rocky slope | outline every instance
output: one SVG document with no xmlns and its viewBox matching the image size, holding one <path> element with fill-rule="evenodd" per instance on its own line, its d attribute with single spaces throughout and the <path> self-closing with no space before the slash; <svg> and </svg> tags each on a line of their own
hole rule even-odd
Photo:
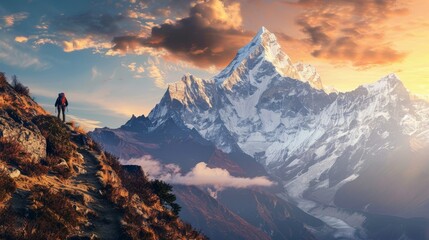
<svg viewBox="0 0 429 240">
<path fill-rule="evenodd" d="M 137 169 L 143 177 L 129 180 L 127 171 L 119 165 L 116 158 L 103 152 L 89 137 L 78 128 L 64 124 L 54 117 L 49 115 L 28 96 L 28 92 L 20 92 L 7 83 L 5 76 L 1 72 L 0 77 L 0 207 L 0 239 L 7 239 L 206 239 L 203 235 L 197 232 L 189 225 L 184 223 L 173 213 L 153 187 L 140 168 Z"/>
</svg>

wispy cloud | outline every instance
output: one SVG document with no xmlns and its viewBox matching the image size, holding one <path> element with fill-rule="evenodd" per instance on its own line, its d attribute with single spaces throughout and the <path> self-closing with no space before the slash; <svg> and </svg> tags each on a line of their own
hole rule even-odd
<svg viewBox="0 0 429 240">
<path fill-rule="evenodd" d="M 248 188 L 257 186 L 268 187 L 273 185 L 274 183 L 267 178 L 263 176 L 251 178 L 233 176 L 225 169 L 208 167 L 207 163 L 201 162 L 195 165 L 188 173 L 184 174 L 181 173 L 180 167 L 174 164 L 170 164 L 164 165 L 157 161 L 151 158 L 152 157 L 147 155 L 140 158 L 135 158 L 127 160 L 120 160 L 121 164 L 132 165 L 139 165 L 150 178 L 160 179 L 169 183 L 187 185 L 206 187 L 213 187 L 218 191 L 227 188 Z"/>
<path fill-rule="evenodd" d="M 87 131 L 90 131 L 95 129 L 96 128 L 100 128 L 101 126 L 101 122 L 100 121 L 83 118 L 73 115 L 69 114 L 66 116 L 68 117 L 73 121 L 75 122 L 81 127 Z"/>
<path fill-rule="evenodd" d="M 3 16 L 2 19 L 3 23 L 0 23 L 0 30 L 2 27 L 9 28 L 15 25 L 16 23 L 26 19 L 28 17 L 28 13 L 24 12 L 18 12 L 20 13 L 16 13 L 9 15 Z"/>
<path fill-rule="evenodd" d="M 16 47 L 14 44 L 10 43 L 6 40 L 0 40 L 0 61 L 8 65 L 17 67 L 22 68 L 27 68 L 32 67 L 38 69 L 42 69 L 48 67 L 48 64 L 44 62 L 37 57 L 27 52 Z"/>
<path fill-rule="evenodd" d="M 120 116 L 125 117 L 130 117 L 132 114 L 144 112 L 150 110 L 144 106 L 142 108 L 141 104 L 130 104 L 130 102 L 122 101 L 124 98 L 122 97 L 112 100 L 112 96 L 114 91 L 106 88 L 100 88 L 94 91 L 70 91 L 66 92 L 69 103 L 78 103 L 87 106 L 89 110 L 94 108 L 94 111 L 102 111 L 104 115 Z M 45 97 L 50 98 L 56 97 L 56 92 L 45 88 L 41 88 L 36 86 L 31 86 L 31 92 L 36 95 Z M 52 106 L 48 106 L 49 109 Z M 71 110 L 74 107 L 70 107 Z M 87 96 L 91 96 L 90 98 Z"/>
<path fill-rule="evenodd" d="M 136 62 L 132 62 L 128 64 L 122 64 L 122 66 L 127 68 L 132 72 L 139 73 L 135 75 L 146 72 L 145 71 L 145 69 L 142 64 L 137 64 Z"/>
<path fill-rule="evenodd" d="M 93 66 L 91 69 L 91 80 L 95 80 L 97 77 L 101 76 L 101 74 L 97 68 L 98 67 Z"/>
<path fill-rule="evenodd" d="M 152 59 L 149 59 L 147 64 L 148 66 L 146 67 L 148 72 L 148 76 L 152 79 L 153 79 L 155 86 L 157 86 L 159 88 L 165 88 L 166 86 L 164 75 L 164 74 L 157 65 Z"/>
</svg>

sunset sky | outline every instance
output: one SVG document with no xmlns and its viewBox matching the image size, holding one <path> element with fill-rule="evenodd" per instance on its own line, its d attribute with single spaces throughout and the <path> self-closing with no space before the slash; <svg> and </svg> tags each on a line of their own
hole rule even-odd
<svg viewBox="0 0 429 240">
<path fill-rule="evenodd" d="M 118 127 L 132 115 L 147 114 L 162 97 L 168 84 L 179 80 L 183 74 L 190 73 L 202 78 L 210 78 L 230 62 L 238 49 L 248 43 L 262 26 L 275 33 L 285 52 L 295 61 L 302 61 L 314 65 L 320 74 L 324 85 L 332 86 L 341 91 L 350 91 L 362 84 L 373 82 L 390 73 L 395 72 L 411 92 L 420 95 L 429 95 L 429 20 L 427 16 L 429 1 L 421 0 L 231 0 L 224 1 L 216 0 L 124 0 L 120 1 L 78 0 L 46 0 L 42 1 L 22 0 L 2 0 L 0 6 L 0 70 L 10 76 L 16 74 L 22 83 L 30 87 L 33 97 L 49 111 L 54 112 L 53 104 L 58 92 L 65 92 L 70 102 L 69 116 L 89 129 L 96 127 Z"/>
</svg>

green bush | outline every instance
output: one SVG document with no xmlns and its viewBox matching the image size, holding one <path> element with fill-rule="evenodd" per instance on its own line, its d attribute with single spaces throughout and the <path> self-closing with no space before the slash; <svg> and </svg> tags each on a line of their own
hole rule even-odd
<svg viewBox="0 0 429 240">
<path fill-rule="evenodd" d="M 66 159 L 69 159 L 73 151 L 73 147 L 70 141 L 70 134 L 65 125 L 57 118 L 53 116 L 35 116 L 32 121 L 36 124 L 39 129 L 44 137 L 46 138 L 47 142 L 47 154 Z"/>
</svg>

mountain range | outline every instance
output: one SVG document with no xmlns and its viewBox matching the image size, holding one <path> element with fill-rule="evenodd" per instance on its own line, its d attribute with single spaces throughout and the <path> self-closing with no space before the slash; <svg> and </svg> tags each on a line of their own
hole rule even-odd
<svg viewBox="0 0 429 240">
<path fill-rule="evenodd" d="M 210 168 L 225 169 L 232 176 L 250 178 L 264 176 L 275 184 L 269 187 L 250 187 L 235 189 L 218 189 L 213 194 L 213 187 L 189 184 L 176 185 L 175 190 L 184 209 L 183 217 L 215 239 L 336 239 L 425 239 L 429 226 L 429 157 L 429 103 L 410 94 L 396 74 L 390 74 L 373 83 L 360 86 L 351 92 L 339 92 L 325 87 L 315 67 L 305 63 L 293 63 L 290 57 L 282 51 L 275 35 L 262 27 L 249 44 L 240 49 L 230 64 L 212 79 L 204 79 L 188 74 L 179 81 L 170 85 L 160 101 L 147 116 L 134 116 L 119 129 L 97 128 L 89 134 L 108 151 L 119 156 L 124 164 L 145 156 L 149 156 L 164 165 L 175 164 L 185 173 L 193 170 L 202 161 Z M 344 81 L 353 76 L 345 76 Z"/>
</svg>

